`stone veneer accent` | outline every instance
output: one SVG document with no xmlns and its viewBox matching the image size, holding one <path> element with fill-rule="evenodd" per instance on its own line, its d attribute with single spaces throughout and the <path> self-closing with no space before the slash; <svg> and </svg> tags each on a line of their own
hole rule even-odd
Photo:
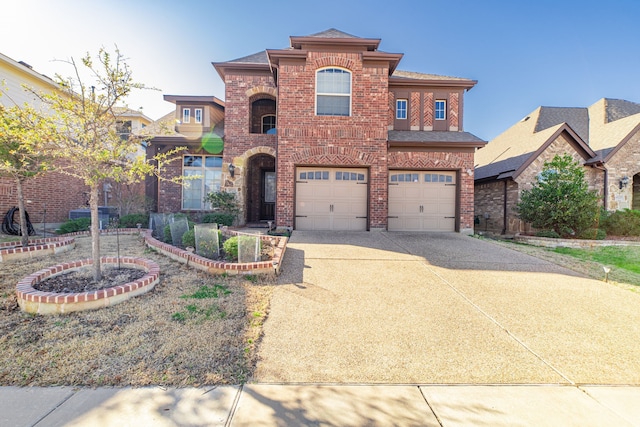
<svg viewBox="0 0 640 427">
<path fill-rule="evenodd" d="M 16 292 L 18 303 L 23 311 L 34 314 L 54 314 L 95 309 L 110 306 L 127 300 L 133 297 L 147 292 L 154 288 L 159 281 L 159 266 L 152 261 L 136 257 L 120 257 L 120 265 L 129 268 L 144 269 L 148 274 L 133 282 L 95 291 L 76 293 L 62 293 L 44 292 L 36 290 L 33 285 L 51 277 L 72 271 L 76 271 L 93 265 L 93 260 L 89 259 L 59 264 L 39 271 L 24 278 L 16 285 Z M 116 265 L 119 259 L 115 257 L 101 257 L 101 265 Z"/>
<path fill-rule="evenodd" d="M 38 239 L 29 241 L 29 246 L 22 248 L 20 241 L 15 241 L 0 243 L 0 262 L 4 262 L 27 258 L 31 258 L 41 256 L 62 253 L 75 248 L 75 238 L 68 236 L 57 237 Z"/>
</svg>

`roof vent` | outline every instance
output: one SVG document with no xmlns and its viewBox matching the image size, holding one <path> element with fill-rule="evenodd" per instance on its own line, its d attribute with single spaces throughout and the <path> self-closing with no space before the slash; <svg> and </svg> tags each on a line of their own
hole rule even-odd
<svg viewBox="0 0 640 427">
<path fill-rule="evenodd" d="M 529 120 L 530 116 L 527 116 L 521 120 L 521 122 L 525 122 L 525 121 Z"/>
<path fill-rule="evenodd" d="M 19 61 L 18 63 L 30 69 L 33 69 L 33 67 L 25 62 L 23 61 Z"/>
</svg>

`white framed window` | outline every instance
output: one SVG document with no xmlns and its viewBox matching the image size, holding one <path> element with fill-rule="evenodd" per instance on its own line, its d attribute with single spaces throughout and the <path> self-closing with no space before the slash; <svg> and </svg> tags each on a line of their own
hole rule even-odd
<svg viewBox="0 0 640 427">
<path fill-rule="evenodd" d="M 222 157 L 216 156 L 187 155 L 183 157 L 183 176 L 185 177 L 182 190 L 182 210 L 207 210 L 211 208 L 209 204 L 204 202 L 204 198 L 208 193 L 219 191 L 221 187 L 222 179 Z"/>
<path fill-rule="evenodd" d="M 407 99 L 398 99 L 396 102 L 396 119 L 407 119 Z"/>
<path fill-rule="evenodd" d="M 194 117 L 195 123 L 200 124 L 202 123 L 203 117 L 203 109 L 201 108 L 195 108 L 194 111 Z"/>
<path fill-rule="evenodd" d="M 263 134 L 272 133 L 275 131 L 276 125 L 276 115 L 270 114 L 262 116 L 261 121 L 261 130 Z"/>
<path fill-rule="evenodd" d="M 190 108 L 183 108 L 182 113 L 182 124 L 186 124 L 190 123 L 191 112 Z"/>
<path fill-rule="evenodd" d="M 327 68 L 316 71 L 316 115 L 343 116 L 350 116 L 351 112 L 351 72 L 338 68 Z"/>
<path fill-rule="evenodd" d="M 446 120 L 446 101 L 444 100 L 436 100 L 435 103 L 435 120 Z"/>
</svg>

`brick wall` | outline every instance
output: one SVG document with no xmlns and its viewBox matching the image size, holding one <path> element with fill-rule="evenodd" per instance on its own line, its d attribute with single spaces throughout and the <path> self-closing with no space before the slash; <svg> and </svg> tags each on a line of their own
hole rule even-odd
<svg viewBox="0 0 640 427">
<path fill-rule="evenodd" d="M 23 192 L 26 204 L 26 209 L 33 223 L 42 223 L 45 209 L 46 209 L 46 223 L 57 223 L 67 221 L 69 210 L 88 207 L 88 189 L 80 180 L 56 173 L 48 173 L 41 176 L 27 180 L 23 186 Z M 18 205 L 16 185 L 12 180 L 0 177 L 0 214 L 3 218 L 5 213 L 11 208 Z"/>
<path fill-rule="evenodd" d="M 638 193 L 638 176 L 634 180 L 634 176 L 640 173 L 640 130 L 629 138 L 629 139 L 614 155 L 606 165 L 608 170 L 609 177 L 607 210 L 620 210 L 640 206 L 640 201 L 634 199 L 634 181 L 636 185 L 636 195 L 640 196 Z M 629 181 L 628 185 L 624 188 L 620 189 L 620 180 L 624 177 L 628 177 Z"/>
<path fill-rule="evenodd" d="M 281 60 L 279 71 L 278 126 L 278 149 L 277 168 L 278 190 L 276 211 L 277 215 L 276 221 L 279 226 L 294 226 L 294 216 L 295 165 L 319 164 L 338 166 L 365 166 L 370 168 L 370 208 L 369 215 L 371 228 L 386 228 L 387 194 L 387 166 L 386 157 L 387 125 L 389 116 L 388 67 L 377 64 L 373 65 L 363 64 L 360 53 L 309 52 L 305 61 Z M 351 117 L 315 116 L 315 78 L 317 69 L 334 65 L 352 72 L 352 82 Z"/>
</svg>

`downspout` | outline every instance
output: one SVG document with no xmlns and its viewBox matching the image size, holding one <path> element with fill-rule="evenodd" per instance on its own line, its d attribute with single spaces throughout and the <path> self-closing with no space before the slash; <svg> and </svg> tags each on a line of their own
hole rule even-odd
<svg viewBox="0 0 640 427">
<path fill-rule="evenodd" d="M 508 208 L 507 199 L 507 186 L 508 182 L 505 178 L 504 182 L 503 199 L 503 228 L 501 234 L 504 235 L 506 234 L 508 222 L 507 217 Z"/>
</svg>

